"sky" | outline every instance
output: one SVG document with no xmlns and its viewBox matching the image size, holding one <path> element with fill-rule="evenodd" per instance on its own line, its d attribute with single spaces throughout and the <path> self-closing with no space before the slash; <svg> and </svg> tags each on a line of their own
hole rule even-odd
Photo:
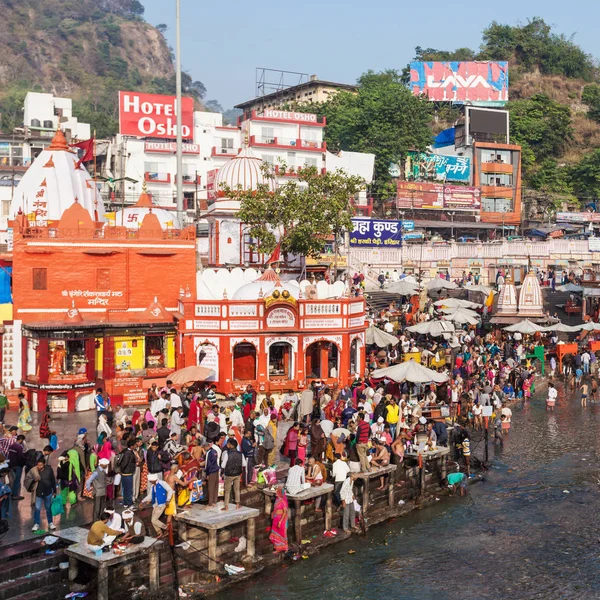
<svg viewBox="0 0 600 600">
<path fill-rule="evenodd" d="M 181 0 L 182 26 L 182 66 L 196 80 L 202 81 L 208 90 L 206 99 L 217 99 L 225 109 L 255 97 L 256 67 L 263 67 L 318 75 L 319 79 L 352 84 L 366 70 L 403 69 L 412 58 L 416 46 L 450 49 L 461 47 L 479 48 L 481 31 L 494 20 L 513 25 L 526 22 L 529 17 L 540 16 L 559 33 L 575 36 L 574 40 L 588 53 L 600 59 L 600 37 L 597 33 L 597 24 L 600 20 L 600 2 L 581 0 L 562 2 L 555 0 L 504 0 L 500 2 L 456 2 L 433 0 L 426 2 L 379 0 L 360 2 L 356 0 L 303 0 L 299 2 L 243 2 L 238 0 L 204 2 L 200 0 Z M 175 47 L 175 0 L 142 0 L 145 7 L 145 18 L 152 25 L 163 23 L 168 26 L 167 41 Z"/>
</svg>

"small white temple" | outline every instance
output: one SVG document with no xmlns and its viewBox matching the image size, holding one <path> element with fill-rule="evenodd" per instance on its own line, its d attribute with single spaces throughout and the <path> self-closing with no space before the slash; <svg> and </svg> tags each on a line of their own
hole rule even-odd
<svg viewBox="0 0 600 600">
<path fill-rule="evenodd" d="M 506 323 L 515 321 L 521 318 L 528 318 L 534 320 L 544 318 L 543 298 L 540 284 L 538 278 L 533 270 L 530 270 L 526 276 L 518 292 L 509 275 L 507 275 L 505 284 L 501 285 L 496 306 L 495 315 L 490 322 L 495 323 Z"/>
</svg>

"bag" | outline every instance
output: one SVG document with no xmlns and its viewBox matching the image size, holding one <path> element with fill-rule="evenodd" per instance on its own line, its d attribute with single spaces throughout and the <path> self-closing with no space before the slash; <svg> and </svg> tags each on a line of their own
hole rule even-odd
<svg viewBox="0 0 600 600">
<path fill-rule="evenodd" d="M 70 491 L 68 495 L 69 504 L 72 506 L 76 504 L 77 502 L 77 493 L 74 491 Z"/>
<path fill-rule="evenodd" d="M 30 470 L 29 470 L 26 475 L 23 482 L 24 487 L 26 491 L 31 493 L 34 489 L 37 482 L 33 475 L 32 471 Z"/>
<path fill-rule="evenodd" d="M 84 498 L 91 499 L 93 499 L 94 496 L 93 491 L 93 487 L 92 487 L 88 490 L 86 486 L 84 484 L 83 490 L 83 494 Z M 85 481 L 87 481 L 91 475 L 91 470 L 87 469 L 85 477 Z"/>
<path fill-rule="evenodd" d="M 120 473 L 121 467 L 122 462 L 124 454 L 123 452 L 120 453 L 116 455 L 114 462 L 113 469 L 115 473 Z"/>
<path fill-rule="evenodd" d="M 62 495 L 56 495 L 52 501 L 51 506 L 51 512 L 53 517 L 60 515 L 64 513 L 64 508 L 63 504 Z"/>
<path fill-rule="evenodd" d="M 204 499 L 203 485 L 201 480 L 193 481 L 193 485 L 190 496 L 190 503 L 194 503 Z"/>
<path fill-rule="evenodd" d="M 265 431 L 264 435 L 263 444 L 262 444 L 265 449 L 266 450 L 270 451 L 271 450 L 275 447 L 275 442 L 270 430 L 270 429 L 266 428 Z"/>
</svg>

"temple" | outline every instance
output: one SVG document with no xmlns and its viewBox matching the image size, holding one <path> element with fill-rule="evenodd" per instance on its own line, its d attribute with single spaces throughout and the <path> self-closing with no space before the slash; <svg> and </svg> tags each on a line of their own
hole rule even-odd
<svg viewBox="0 0 600 600">
<path fill-rule="evenodd" d="M 494 317 L 490 321 L 495 324 L 510 323 L 526 318 L 533 321 L 545 319 L 543 304 L 542 292 L 539 281 L 533 270 L 530 270 L 525 277 L 519 292 L 512 281 L 510 275 L 506 275 L 506 280 L 504 284 L 500 286 Z"/>
</svg>

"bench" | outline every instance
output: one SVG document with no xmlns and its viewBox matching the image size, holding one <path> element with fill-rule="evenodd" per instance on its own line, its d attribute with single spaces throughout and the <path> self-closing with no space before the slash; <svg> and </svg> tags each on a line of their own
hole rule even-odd
<svg viewBox="0 0 600 600">
<path fill-rule="evenodd" d="M 210 509 L 195 505 L 188 506 L 185 510 L 174 517 L 179 527 L 179 536 L 187 542 L 189 527 L 199 528 L 208 531 L 208 570 L 213 573 L 219 568 L 216 560 L 217 550 L 217 536 L 219 530 L 228 527 L 241 523 L 246 522 L 246 533 L 247 543 L 246 556 L 252 559 L 255 555 L 255 520 L 259 515 L 259 510 L 242 506 L 238 510 L 234 504 L 228 504 L 228 511 L 223 511 L 224 503 L 219 501 L 215 507 Z"/>
<path fill-rule="evenodd" d="M 295 514 L 294 528 L 296 541 L 299 545 L 302 540 L 302 502 L 309 500 L 315 499 L 322 496 L 326 496 L 325 519 L 325 530 L 328 531 L 331 529 L 333 509 L 332 506 L 332 495 L 334 487 L 331 483 L 324 483 L 320 486 L 313 486 L 297 494 L 287 494 L 288 501 L 291 500 L 294 502 Z M 262 491 L 265 496 L 265 513 L 269 516 L 272 510 L 272 499 L 276 494 L 276 490 L 271 488 L 265 488 Z"/>
<path fill-rule="evenodd" d="M 97 600 L 109 600 L 109 568 L 125 562 L 132 558 L 138 558 L 147 555 L 149 560 L 149 588 L 151 593 L 159 590 L 159 549 L 163 542 L 146 536 L 141 543 L 128 546 L 120 555 L 111 550 L 97 555 L 87 546 L 88 529 L 80 527 L 73 527 L 54 533 L 60 539 L 73 543 L 65 551 L 69 559 L 69 580 L 72 584 L 79 572 L 79 563 L 84 562 L 97 570 Z"/>
<path fill-rule="evenodd" d="M 369 504 L 369 483 L 371 479 L 378 478 L 382 476 L 389 475 L 388 488 L 388 504 L 391 509 L 394 505 L 394 479 L 393 475 L 397 468 L 393 463 L 384 467 L 371 466 L 371 471 L 366 472 L 364 471 L 352 473 L 356 480 L 363 480 L 362 508 L 363 516 L 366 520 Z"/>
</svg>

